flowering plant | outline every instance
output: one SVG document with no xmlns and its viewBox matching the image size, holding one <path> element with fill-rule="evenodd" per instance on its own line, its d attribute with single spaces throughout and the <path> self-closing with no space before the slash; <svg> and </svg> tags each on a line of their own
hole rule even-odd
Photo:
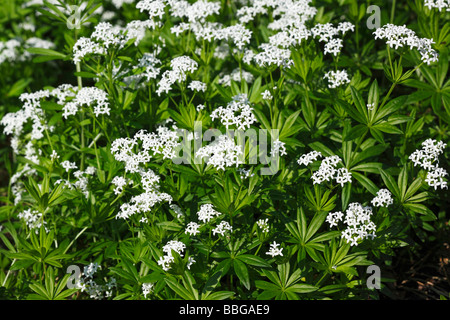
<svg viewBox="0 0 450 320">
<path fill-rule="evenodd" d="M 377 17 L 379 27 L 368 28 L 366 6 L 354 0 L 336 3 L 305 0 L 188 1 L 184 0 L 66 0 L 20 0 L 14 8 L 15 18 L 1 10 L 2 26 L 0 48 L 1 81 L 2 173 L 0 220 L 0 297 L 15 299 L 349 299 L 393 297 L 390 277 L 392 261 L 408 250 L 417 254 L 425 245 L 443 240 L 448 233 L 448 149 L 447 145 L 450 116 L 450 84 L 448 80 L 449 6 L 445 1 L 410 1 L 403 3 L 375 1 L 384 11 Z M 366 269 L 371 265 L 379 265 L 384 276 L 378 291 L 368 286 Z M 71 265 L 84 271 L 74 278 L 67 271 Z"/>
</svg>

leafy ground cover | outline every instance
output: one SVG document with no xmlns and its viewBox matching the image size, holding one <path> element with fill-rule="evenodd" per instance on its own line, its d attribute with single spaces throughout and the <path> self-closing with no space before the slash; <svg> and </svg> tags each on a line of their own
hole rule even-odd
<svg viewBox="0 0 450 320">
<path fill-rule="evenodd" d="M 450 299 L 449 271 L 448 128 L 450 121 L 450 83 L 448 79 L 449 3 L 441 0 L 375 1 L 246 0 L 232 1 L 141 0 L 83 1 L 3 1 L 0 11 L 1 126 L 0 295 L 2 299 L 260 300 L 273 299 L 287 300 Z"/>
</svg>

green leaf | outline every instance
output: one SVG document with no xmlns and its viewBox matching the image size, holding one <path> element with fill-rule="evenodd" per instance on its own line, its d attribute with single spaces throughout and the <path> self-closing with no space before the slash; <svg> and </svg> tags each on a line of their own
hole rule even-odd
<svg viewBox="0 0 450 320">
<path fill-rule="evenodd" d="M 375 122 L 378 121 L 391 114 L 398 111 L 406 102 L 408 98 L 407 94 L 402 96 L 398 97 L 391 100 L 383 107 L 377 111 L 375 118 Z"/>
<path fill-rule="evenodd" d="M 30 53 L 35 54 L 47 56 L 58 57 L 59 59 L 63 59 L 67 56 L 65 54 L 58 52 L 54 50 L 43 48 L 37 48 L 34 47 L 30 48 L 25 49 Z"/>
<path fill-rule="evenodd" d="M 241 261 L 237 259 L 234 259 L 233 262 L 233 267 L 237 276 L 241 282 L 245 287 L 248 291 L 250 288 L 250 282 L 248 270 L 245 264 Z"/>
<path fill-rule="evenodd" d="M 185 300 L 195 300 L 195 297 L 186 289 L 180 284 L 176 282 L 169 278 L 165 278 L 165 281 L 170 288 L 180 297 Z"/>
<path fill-rule="evenodd" d="M 359 92 L 354 86 L 350 86 L 351 90 L 351 94 L 356 108 L 360 118 L 363 119 L 363 123 L 368 123 L 368 113 L 366 105 L 364 101 L 364 100 Z"/>
<path fill-rule="evenodd" d="M 401 199 L 400 195 L 400 191 L 397 184 L 391 175 L 386 172 L 382 169 L 380 169 L 380 173 L 384 183 L 386 186 L 392 193 L 397 199 Z"/>
<path fill-rule="evenodd" d="M 377 193 L 379 189 L 375 183 L 373 182 L 367 177 L 357 172 L 352 171 L 352 176 L 373 195 L 375 196 Z"/>
<path fill-rule="evenodd" d="M 271 266 L 270 264 L 260 257 L 254 255 L 248 254 L 241 254 L 236 257 L 236 259 L 238 259 L 242 261 L 247 264 L 254 266 L 261 267 L 265 267 L 270 268 Z"/>
<path fill-rule="evenodd" d="M 214 292 L 208 295 L 206 299 L 204 300 L 225 300 L 231 298 L 235 295 L 235 292 L 229 291 L 217 291 L 219 292 Z"/>
<path fill-rule="evenodd" d="M 297 293 L 308 293 L 313 292 L 318 290 L 318 288 L 312 285 L 306 284 L 295 284 L 287 288 L 290 290 Z"/>
</svg>

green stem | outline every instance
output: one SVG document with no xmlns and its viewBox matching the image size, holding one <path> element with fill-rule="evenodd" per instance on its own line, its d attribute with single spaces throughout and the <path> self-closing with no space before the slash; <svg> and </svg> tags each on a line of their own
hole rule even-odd
<svg viewBox="0 0 450 320">
<path fill-rule="evenodd" d="M 396 1 L 397 0 L 393 0 L 392 6 L 391 9 L 390 23 L 393 24 L 395 11 Z"/>
</svg>

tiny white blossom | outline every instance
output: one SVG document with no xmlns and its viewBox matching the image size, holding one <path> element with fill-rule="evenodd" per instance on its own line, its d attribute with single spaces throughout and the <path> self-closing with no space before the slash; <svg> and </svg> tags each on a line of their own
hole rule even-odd
<svg viewBox="0 0 450 320">
<path fill-rule="evenodd" d="M 281 245 L 279 244 L 277 244 L 274 240 L 274 242 L 270 244 L 270 247 L 268 252 L 266 252 L 267 255 L 271 255 L 272 257 L 279 256 L 283 256 L 282 252 L 283 248 L 277 248 Z"/>
</svg>

